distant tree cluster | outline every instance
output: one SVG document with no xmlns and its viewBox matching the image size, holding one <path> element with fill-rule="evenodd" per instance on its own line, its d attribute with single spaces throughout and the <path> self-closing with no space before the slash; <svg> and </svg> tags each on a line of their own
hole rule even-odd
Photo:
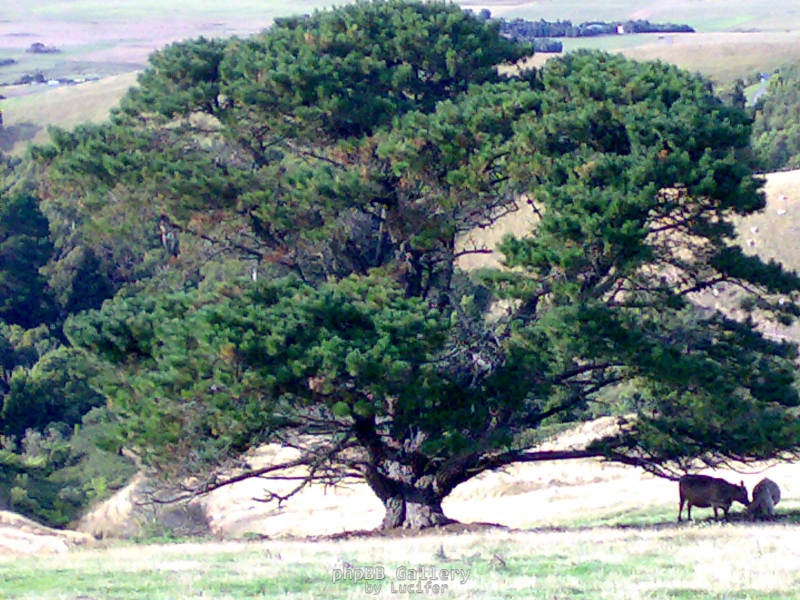
<svg viewBox="0 0 800 600">
<path fill-rule="evenodd" d="M 40 42 L 35 42 L 25 51 L 29 53 L 40 54 L 45 54 L 60 53 L 60 51 L 57 47 L 53 46 L 48 46 Z"/>
<path fill-rule="evenodd" d="M 796 63 L 782 68 L 771 76 L 767 85 L 767 93 L 756 102 L 753 130 L 753 146 L 762 163 L 764 171 L 790 170 L 800 168 L 800 106 L 800 64 Z"/>
<path fill-rule="evenodd" d="M 42 72 L 35 72 L 33 73 L 27 73 L 23 75 L 17 80 L 14 83 L 14 85 L 26 85 L 31 84 L 46 83 L 47 79 Z"/>
<path fill-rule="evenodd" d="M 688 24 L 662 23 L 652 23 L 646 20 L 634 20 L 609 22 L 591 21 L 575 24 L 568 20 L 560 20 L 553 22 L 544 20 L 532 21 L 519 18 L 508 21 L 502 18 L 493 20 L 499 22 L 502 35 L 526 42 L 532 43 L 536 52 L 551 53 L 563 51 L 563 44 L 548 38 L 569 38 L 638 33 L 692 33 L 696 31 Z M 492 20 L 491 13 L 488 9 L 482 9 L 477 16 L 484 21 Z"/>
<path fill-rule="evenodd" d="M 558 41 L 547 38 L 536 38 L 531 41 L 534 51 L 540 53 L 558 53 L 563 51 L 563 43 Z"/>
<path fill-rule="evenodd" d="M 603 35 L 613 35 L 633 33 L 692 33 L 696 30 L 686 24 L 662 23 L 652 23 L 646 20 L 605 22 L 597 21 L 584 22 L 576 25 L 568 20 L 552 22 L 541 20 L 537 22 L 517 18 L 511 21 L 500 20 L 502 34 L 526 41 L 531 39 L 548 37 L 559 38 L 593 37 Z"/>
</svg>

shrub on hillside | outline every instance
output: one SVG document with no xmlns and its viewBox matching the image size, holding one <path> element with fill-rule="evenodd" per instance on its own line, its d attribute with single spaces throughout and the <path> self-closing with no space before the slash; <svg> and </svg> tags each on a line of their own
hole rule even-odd
<svg viewBox="0 0 800 600">
<path fill-rule="evenodd" d="M 761 161 L 765 171 L 779 171 L 800 168 L 800 64 L 793 64 L 782 68 L 772 75 L 768 82 L 767 93 L 757 102 L 752 136 L 753 146 Z"/>
<path fill-rule="evenodd" d="M 104 500 L 126 484 L 136 470 L 129 460 L 110 449 L 101 449 L 110 417 L 106 409 L 95 409 L 85 416 L 81 425 L 71 431 L 53 427 L 41 432 L 29 430 L 19 443 L 8 437 L 0 438 L 3 447 L 0 451 L 0 508 L 13 511 L 52 527 L 63 526 L 76 519 L 92 504 Z"/>
</svg>

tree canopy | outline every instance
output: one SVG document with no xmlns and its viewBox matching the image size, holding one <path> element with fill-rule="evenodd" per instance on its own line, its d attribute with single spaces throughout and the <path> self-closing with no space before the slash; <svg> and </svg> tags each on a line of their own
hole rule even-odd
<svg viewBox="0 0 800 600">
<path fill-rule="evenodd" d="M 0 190 L 0 319 L 10 324 L 32 327 L 40 324 L 48 317 L 49 301 L 44 278 L 39 271 L 48 261 L 52 252 L 52 247 L 49 237 L 48 221 L 40 211 L 37 198 L 28 190 Z"/>
<path fill-rule="evenodd" d="M 774 72 L 766 84 L 766 94 L 757 102 L 753 129 L 753 146 L 761 160 L 763 168 L 767 171 L 776 171 L 800 168 L 800 121 L 797 116 L 800 103 L 800 93 L 797 86 L 800 81 L 800 64 L 789 64 Z"/>
<path fill-rule="evenodd" d="M 682 471 L 698 458 L 709 464 L 772 457 L 797 451 L 795 345 L 766 339 L 755 326 L 759 320 L 792 321 L 798 313 L 799 276 L 744 254 L 736 244 L 732 217 L 762 210 L 766 201 L 749 162 L 750 121 L 740 108 L 722 103 L 705 79 L 660 62 L 638 63 L 606 53 L 583 51 L 552 60 L 539 70 L 508 69 L 530 49 L 502 37 L 495 26 L 446 3 L 378 0 L 286 20 L 247 40 L 180 42 L 159 52 L 109 123 L 53 133 L 54 143 L 33 152 L 46 174 L 48 206 L 63 213 L 75 205 L 80 222 L 150 229 L 149 242 L 125 242 L 141 272 L 163 235 L 181 236 L 166 269 L 150 269 L 153 284 L 126 287 L 102 308 L 73 317 L 64 329 L 71 343 L 97 359 L 98 383 L 118 416 L 123 441 L 173 482 L 234 464 L 249 449 L 270 441 L 296 448 L 311 481 L 333 483 L 352 476 L 364 479 L 386 506 L 385 527 L 424 527 L 445 523 L 441 502 L 457 485 L 485 471 L 517 462 L 592 457 L 632 464 L 665 476 Z M 467 234 L 516 212 L 527 202 L 539 217 L 533 229 L 500 245 L 505 268 L 474 273 L 459 268 L 461 255 L 486 249 L 462 244 Z M 626 414 L 617 431 L 581 450 L 543 453 L 534 446 L 553 423 L 578 421 L 590 414 Z M 742 288 L 752 315 L 744 323 L 695 305 L 695 295 L 721 282 Z M 136 226 L 108 219 L 126 210 L 136 215 Z M 623 383 L 636 389 L 632 399 L 615 392 Z M 269 474 L 285 464 L 243 475 Z M 224 275 L 208 262 L 231 266 Z M 211 477 L 204 490 L 224 484 Z"/>
<path fill-rule="evenodd" d="M 85 352 L 66 346 L 61 325 L 70 314 L 89 308 L 96 308 L 115 292 L 110 285 L 99 296 L 92 293 L 92 285 L 105 280 L 97 260 L 93 264 L 79 253 L 62 260 L 67 236 L 76 240 L 81 236 L 74 223 L 50 228 L 60 222 L 42 204 L 34 165 L 23 160 L 0 155 L 0 509 L 10 509 L 57 527 L 74 520 L 92 502 L 103 499 L 122 486 L 135 470 L 128 460 L 117 454 L 119 447 L 112 432 L 114 416 L 104 408 L 107 399 L 90 385 L 93 367 Z"/>
</svg>

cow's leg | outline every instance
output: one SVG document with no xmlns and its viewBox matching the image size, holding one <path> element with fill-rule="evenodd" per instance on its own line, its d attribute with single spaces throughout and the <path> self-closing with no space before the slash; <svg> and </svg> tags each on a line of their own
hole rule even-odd
<svg viewBox="0 0 800 600">
<path fill-rule="evenodd" d="M 691 521 L 691 510 L 692 506 L 691 501 L 687 501 L 687 521 Z"/>
<path fill-rule="evenodd" d="M 717 520 L 718 520 L 718 508 L 715 504 L 713 507 L 714 515 L 714 519 Z"/>
<path fill-rule="evenodd" d="M 684 497 L 680 499 L 679 510 L 678 521 L 679 523 L 683 520 L 682 519 L 681 517 L 685 501 Z"/>
</svg>

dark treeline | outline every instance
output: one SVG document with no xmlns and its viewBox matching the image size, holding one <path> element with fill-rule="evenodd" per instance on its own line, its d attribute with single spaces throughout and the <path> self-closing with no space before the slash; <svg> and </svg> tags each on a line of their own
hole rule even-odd
<svg viewBox="0 0 800 600">
<path fill-rule="evenodd" d="M 540 38 L 531 40 L 535 52 L 544 53 L 558 53 L 563 51 L 563 44 L 562 42 L 547 38 Z"/>
<path fill-rule="evenodd" d="M 590 37 L 602 35 L 612 35 L 634 33 L 693 33 L 695 29 L 685 24 L 663 23 L 654 23 L 644 20 L 617 22 L 585 22 L 575 26 L 570 20 L 551 22 L 542 20 L 535 22 L 517 18 L 511 21 L 501 20 L 501 32 L 506 35 L 512 36 L 518 39 L 527 40 L 546 37 L 558 38 L 563 37 L 573 38 L 578 37 Z"/>
<path fill-rule="evenodd" d="M 531 21 L 519 18 L 509 21 L 499 18 L 500 30 L 503 35 L 522 41 L 533 43 L 535 52 L 561 52 L 564 44 L 547 38 L 569 38 L 640 33 L 692 33 L 696 31 L 688 24 L 664 23 L 652 23 L 646 20 L 636 20 L 605 22 L 597 21 L 589 21 L 574 25 L 570 20 L 560 20 L 553 22 L 543 20 Z M 487 20 L 491 20 L 491 12 L 487 9 L 483 9 L 479 14 L 480 18 Z"/>
</svg>

